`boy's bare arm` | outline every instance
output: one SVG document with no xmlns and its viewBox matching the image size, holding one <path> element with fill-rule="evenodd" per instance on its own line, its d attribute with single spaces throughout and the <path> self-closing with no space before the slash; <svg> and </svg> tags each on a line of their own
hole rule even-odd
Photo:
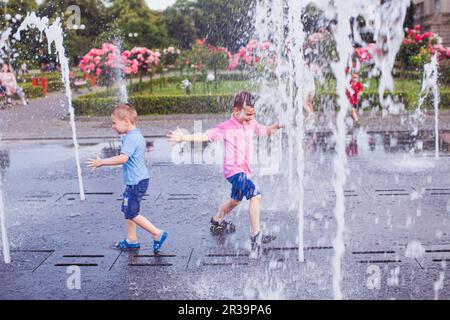
<svg viewBox="0 0 450 320">
<path fill-rule="evenodd" d="M 270 136 L 278 130 L 284 127 L 285 126 L 282 126 L 278 123 L 272 125 L 267 127 L 267 135 Z"/>
<path fill-rule="evenodd" d="M 187 142 L 191 141 L 194 142 L 200 142 L 209 141 L 209 136 L 204 133 L 199 133 L 193 134 L 187 135 L 189 134 L 183 134 L 179 128 L 176 129 L 178 130 L 169 132 L 167 135 L 170 141 L 177 143 L 186 141 Z"/>
<path fill-rule="evenodd" d="M 129 158 L 126 154 L 122 154 L 121 155 L 109 158 L 103 159 L 101 159 L 98 155 L 96 159 L 88 159 L 87 163 L 89 168 L 95 169 L 99 167 L 106 166 L 112 166 L 121 165 L 127 162 Z"/>
</svg>

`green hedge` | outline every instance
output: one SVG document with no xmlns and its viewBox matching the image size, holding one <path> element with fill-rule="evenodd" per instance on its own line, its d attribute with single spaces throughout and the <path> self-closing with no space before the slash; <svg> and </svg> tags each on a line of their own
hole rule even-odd
<svg viewBox="0 0 450 320">
<path fill-rule="evenodd" d="M 128 102 L 135 107 L 139 115 L 162 114 L 172 114 L 183 113 L 187 114 L 206 113 L 226 113 L 231 111 L 231 105 L 233 96 L 229 95 L 200 95 L 178 96 L 158 96 L 143 95 L 139 96 L 131 96 Z M 109 116 L 112 109 L 118 102 L 116 98 L 89 98 L 81 97 L 73 100 L 73 105 L 77 115 L 104 116 Z"/>
<path fill-rule="evenodd" d="M 19 83 L 19 85 L 24 91 L 26 95 L 30 98 L 44 96 L 43 90 L 41 86 L 33 87 L 31 83 Z M 58 91 L 63 89 L 64 87 L 63 83 L 59 81 L 50 81 L 48 82 L 48 86 L 47 88 L 48 92 L 53 92 Z"/>
<path fill-rule="evenodd" d="M 42 87 L 33 87 L 29 86 L 31 87 L 25 87 L 27 88 L 22 87 L 27 98 L 30 99 L 41 97 L 44 97 L 44 93 Z"/>
<path fill-rule="evenodd" d="M 50 72 L 48 73 L 44 73 L 23 75 L 19 75 L 19 76 L 17 79 L 18 82 L 22 82 L 31 83 L 33 77 L 40 77 L 47 78 L 49 82 L 58 80 L 61 81 L 62 77 L 60 72 Z"/>
<path fill-rule="evenodd" d="M 140 95 L 130 97 L 129 101 L 137 110 L 140 115 L 161 114 L 175 114 L 184 113 L 188 114 L 203 113 L 226 113 L 231 112 L 231 108 L 233 95 L 211 95 L 167 96 Z M 112 109 L 118 102 L 117 98 L 113 97 L 99 98 L 94 98 L 91 94 L 74 99 L 73 104 L 77 115 L 102 116 L 109 116 Z M 407 110 L 415 110 L 417 107 L 417 97 L 413 97 L 410 92 L 395 92 L 392 96 L 394 101 L 402 102 Z M 321 96 L 317 95 L 315 99 L 315 105 L 319 106 L 323 106 L 325 101 L 332 101 L 336 105 L 337 97 L 335 93 L 323 93 Z M 369 101 L 369 107 L 375 107 L 379 105 L 378 93 L 364 93 L 361 101 Z M 441 91 L 440 109 L 450 109 L 450 90 Z M 425 107 L 430 110 L 433 108 L 431 98 L 426 98 Z M 385 98 L 390 94 L 386 93 Z M 320 110 L 320 107 L 316 109 Z"/>
</svg>

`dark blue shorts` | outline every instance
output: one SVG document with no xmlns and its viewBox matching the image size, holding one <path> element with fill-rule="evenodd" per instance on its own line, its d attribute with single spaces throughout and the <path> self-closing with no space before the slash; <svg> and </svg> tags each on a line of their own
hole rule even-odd
<svg viewBox="0 0 450 320">
<path fill-rule="evenodd" d="M 261 194 L 256 188 L 253 182 L 249 179 L 247 177 L 245 173 L 240 173 L 230 177 L 227 179 L 232 185 L 231 198 L 237 201 L 242 201 L 244 195 L 248 201 L 252 198 Z"/>
<path fill-rule="evenodd" d="M 133 219 L 139 215 L 140 207 L 140 203 L 148 188 L 149 184 L 149 179 L 145 179 L 140 181 L 137 185 L 127 185 L 123 194 L 122 211 L 125 215 L 125 219 Z"/>
</svg>

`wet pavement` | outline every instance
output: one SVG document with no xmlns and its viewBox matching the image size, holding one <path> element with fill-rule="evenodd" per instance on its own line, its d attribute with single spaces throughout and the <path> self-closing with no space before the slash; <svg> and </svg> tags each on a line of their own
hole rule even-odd
<svg viewBox="0 0 450 320">
<path fill-rule="evenodd" d="M 150 238 L 140 230 L 138 234 L 143 248 L 136 252 L 123 252 L 110 249 L 111 244 L 125 237 L 124 219 L 120 209 L 122 189 L 121 168 L 102 168 L 93 172 L 83 167 L 86 202 L 79 201 L 77 176 L 71 141 L 16 141 L 8 138 L 0 146 L 6 217 L 11 247 L 12 264 L 0 264 L 0 299 L 333 299 L 331 263 L 336 224 L 333 212 L 335 197 L 333 190 L 333 145 L 330 133 L 321 131 L 308 135 L 306 142 L 305 197 L 305 262 L 298 262 L 298 214 L 290 208 L 286 172 L 286 159 L 281 159 L 281 166 L 275 169 L 266 163 L 255 164 L 255 180 L 263 195 L 261 220 L 266 231 L 279 237 L 263 247 L 257 259 L 251 259 L 247 208 L 249 203 L 244 201 L 230 217 L 237 227 L 236 233 L 221 237 L 211 235 L 208 222 L 220 203 L 229 198 L 230 186 L 222 176 L 222 167 L 203 154 L 190 152 L 190 146 L 174 150 L 164 138 L 148 138 L 148 166 L 151 178 L 150 185 L 142 205 L 142 213 L 158 226 L 170 232 L 160 256 L 152 255 Z M 362 130 L 349 131 L 347 138 L 348 178 L 345 189 L 346 223 L 342 289 L 345 299 L 450 299 L 449 265 L 450 255 L 450 155 L 447 130 L 441 131 L 440 158 L 434 159 L 434 132 L 422 131 L 412 138 L 410 131 Z M 118 139 L 80 139 L 82 162 L 96 154 L 111 156 L 118 152 Z M 76 271 L 80 269 L 80 289 L 71 282 Z M 421 244 L 424 251 L 414 250 L 414 240 Z M 443 276 L 442 287 L 438 279 Z"/>
</svg>

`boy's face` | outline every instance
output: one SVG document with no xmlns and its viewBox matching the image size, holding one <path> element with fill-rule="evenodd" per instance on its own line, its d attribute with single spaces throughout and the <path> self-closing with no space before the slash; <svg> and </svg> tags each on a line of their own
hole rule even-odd
<svg viewBox="0 0 450 320">
<path fill-rule="evenodd" d="M 233 112 L 234 116 L 240 123 L 247 124 L 255 118 L 255 116 L 256 112 L 254 107 L 252 106 L 243 105 L 245 106 L 240 110 L 236 108 L 234 108 Z"/>
<path fill-rule="evenodd" d="M 359 78 L 359 74 L 352 74 L 352 80 L 355 82 L 359 82 L 360 76 Z"/>
<path fill-rule="evenodd" d="M 112 127 L 118 134 L 124 134 L 128 132 L 130 126 L 130 122 L 128 118 L 121 119 L 115 116 L 116 115 L 111 115 Z"/>
</svg>

